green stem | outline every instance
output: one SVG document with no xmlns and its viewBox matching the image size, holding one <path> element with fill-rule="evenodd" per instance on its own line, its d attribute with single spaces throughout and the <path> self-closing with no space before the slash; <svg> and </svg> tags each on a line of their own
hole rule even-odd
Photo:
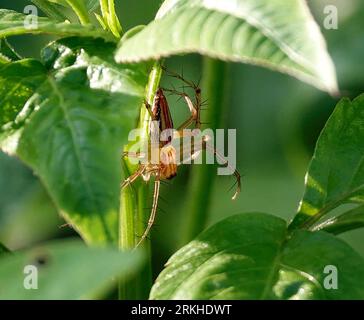
<svg viewBox="0 0 364 320">
<path fill-rule="evenodd" d="M 141 245 L 147 257 L 146 263 L 143 268 L 139 272 L 136 278 L 136 294 L 138 299 L 144 300 L 149 298 L 149 294 L 152 284 L 152 253 L 151 244 L 148 238 Z M 142 182 L 138 184 L 137 189 L 137 193 L 138 197 L 136 223 L 135 230 L 137 235 L 142 235 L 145 230 L 145 222 L 149 218 L 145 215 L 150 212 L 145 208 L 149 208 L 147 201 L 149 192 L 147 183 Z"/>
<path fill-rule="evenodd" d="M 109 18 L 108 17 L 109 13 L 108 4 L 108 0 L 99 0 L 101 11 L 104 22 L 107 26 L 108 28 L 108 22 Z"/>
<path fill-rule="evenodd" d="M 137 209 L 137 201 L 134 190 L 131 188 L 124 188 L 121 193 L 121 197 L 120 202 L 121 203 L 120 228 L 119 247 L 124 250 L 128 250 L 133 249 L 135 245 L 134 222 L 134 214 Z M 123 226 L 128 226 L 128 228 L 125 228 L 125 232 L 122 232 Z"/>
<path fill-rule="evenodd" d="M 108 0 L 108 15 L 109 19 L 108 22 L 110 29 L 114 35 L 118 38 L 120 38 L 122 33 L 122 28 L 117 15 L 116 13 L 114 0 Z"/>
<path fill-rule="evenodd" d="M 84 4 L 74 0 L 66 0 L 70 7 L 71 7 L 78 17 L 81 24 L 84 25 L 90 24 L 90 18 Z"/>
<path fill-rule="evenodd" d="M 152 285 L 152 252 L 150 239 L 146 239 L 141 245 L 147 254 L 147 263 L 142 271 L 138 274 L 137 283 L 137 293 L 139 299 L 147 299 Z M 138 196 L 138 209 L 135 229 L 138 236 L 141 235 L 145 232 L 146 223 L 149 219 L 150 211 L 145 209 L 151 206 L 148 203 L 148 185 L 145 183 L 140 183 L 137 188 Z M 161 63 L 156 61 L 150 74 L 146 92 L 146 99 L 149 104 L 152 104 L 161 79 L 162 74 Z M 142 130 L 141 140 L 149 139 L 149 127 L 150 115 L 143 104 L 140 115 L 140 121 L 139 126 Z"/>
<path fill-rule="evenodd" d="M 192 168 L 191 179 L 187 198 L 190 199 L 185 212 L 186 220 L 182 235 L 182 241 L 181 246 L 195 238 L 207 225 L 209 209 L 210 205 L 214 179 L 216 175 L 216 167 L 204 164 Z M 203 65 L 203 71 L 202 92 L 204 99 L 207 99 L 208 106 L 203 117 L 203 122 L 208 123 L 209 128 L 216 129 L 223 124 L 223 120 L 226 114 L 226 95 L 227 63 L 209 58 L 204 58 Z"/>
<path fill-rule="evenodd" d="M 150 212 L 146 209 L 148 206 L 148 185 L 142 181 L 137 181 L 133 184 L 133 188 L 124 188 L 121 192 L 121 196 L 119 238 L 119 247 L 122 251 L 134 248 L 136 243 L 135 235 L 142 235 L 145 229 L 145 222 L 148 221 Z M 119 299 L 147 299 L 152 285 L 152 261 L 150 240 L 146 239 L 141 245 L 147 256 L 147 262 L 143 269 L 131 280 L 127 282 L 121 280 L 119 283 Z M 146 99 L 150 105 L 153 101 L 155 93 L 159 85 L 162 73 L 160 63 L 156 62 L 150 74 L 148 84 L 146 90 Z M 142 129 L 140 140 L 149 139 L 149 131 L 148 127 L 150 116 L 143 103 L 140 113 L 139 128 Z M 126 163 L 128 167 L 124 173 L 130 175 L 130 166 Z"/>
<path fill-rule="evenodd" d="M 121 190 L 120 202 L 119 227 L 119 250 L 132 250 L 135 246 L 134 221 L 134 217 L 136 213 L 137 209 L 137 201 L 135 193 L 133 189 L 128 187 Z M 127 281 L 123 279 L 120 279 L 119 284 L 119 300 L 128 300 L 137 299 L 136 294 L 134 282 L 134 279 Z M 124 169 L 126 174 L 130 174 L 125 162 L 125 167 Z"/>
<path fill-rule="evenodd" d="M 100 0 L 100 5 L 103 18 L 104 22 L 109 30 L 113 33 L 115 37 L 120 38 L 122 33 L 122 28 L 115 9 L 115 4 L 114 0 Z"/>
</svg>

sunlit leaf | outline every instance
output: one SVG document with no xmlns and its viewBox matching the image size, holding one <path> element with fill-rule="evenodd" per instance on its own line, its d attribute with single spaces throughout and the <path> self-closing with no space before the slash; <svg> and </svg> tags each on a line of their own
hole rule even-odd
<svg viewBox="0 0 364 320">
<path fill-rule="evenodd" d="M 265 214 L 251 213 L 230 217 L 216 224 L 203 233 L 172 256 L 164 269 L 157 279 L 151 291 L 151 299 L 364 299 L 364 259 L 344 242 L 325 232 L 298 231 L 288 236 L 285 222 L 279 218 Z M 333 289 L 329 286 L 336 284 L 331 282 L 327 283 L 327 266 L 334 266 L 338 273 L 338 284 L 337 289 Z"/>
<path fill-rule="evenodd" d="M 329 219 L 318 225 L 313 228 L 315 230 L 322 230 L 336 235 L 345 232 L 352 230 L 358 229 L 364 227 L 364 206 L 360 206 L 338 216 Z"/>
<path fill-rule="evenodd" d="M 290 228 L 294 229 L 304 225 L 308 227 L 310 226 L 333 209 L 344 203 L 356 202 L 357 203 L 364 203 L 364 94 L 354 100 L 344 99 L 338 104 L 334 112 L 328 121 L 318 140 L 314 154 L 308 171 L 306 175 L 306 181 L 305 193 L 298 209 L 298 213 L 291 224 Z"/>
<path fill-rule="evenodd" d="M 68 36 L 100 37 L 109 40 L 113 39 L 112 35 L 102 30 L 91 25 L 84 26 L 77 24 L 73 24 L 66 22 L 57 22 L 45 17 L 37 17 L 31 21 L 27 21 L 27 16 L 23 14 L 10 10 L 0 9 L 0 38 L 25 34 L 50 34 L 63 37 Z M 34 24 L 30 23 L 34 21 Z"/>
<path fill-rule="evenodd" d="M 69 0 L 71 1 L 63 0 L 46 0 L 46 1 L 54 3 L 67 7 L 69 7 L 69 2 L 72 2 L 76 3 L 81 6 L 85 6 L 85 9 L 86 7 L 88 11 L 92 11 L 96 10 L 99 6 L 99 0 Z"/>
<path fill-rule="evenodd" d="M 13 61 L 16 61 L 20 59 L 20 56 L 16 53 L 14 49 L 8 42 L 5 38 L 1 39 L 0 40 L 0 67 L 2 63 L 3 64 Z"/>
<path fill-rule="evenodd" d="M 32 111 L 33 107 L 26 103 L 34 94 L 39 87 L 45 82 L 47 69 L 39 62 L 33 59 L 28 59 L 6 64 L 0 68 L 0 145 L 2 150 L 10 154 L 14 154 L 16 150 L 18 137 L 27 118 Z"/>
<path fill-rule="evenodd" d="M 51 3 L 47 0 L 31 0 L 34 4 L 50 18 L 60 22 L 64 22 L 64 21 L 68 20 L 67 16 L 59 5 L 52 3 Z"/>
<path fill-rule="evenodd" d="M 337 86 L 335 70 L 319 28 L 312 17 L 305 1 L 299 0 L 166 0 L 157 14 L 156 20 L 152 22 L 143 30 L 132 38 L 122 42 L 116 56 L 118 61 L 129 62 L 156 59 L 173 55 L 195 52 L 228 61 L 244 62 L 262 66 L 290 74 L 319 88 L 333 93 L 337 91 Z"/>
<path fill-rule="evenodd" d="M 41 85 L 31 78 L 34 72 L 24 76 L 25 86 L 18 88 L 17 95 L 9 97 L 9 108 L 2 104 L 5 123 L 10 123 L 3 131 L 3 135 L 12 137 L 3 142 L 3 148 L 11 145 L 17 155 L 34 170 L 41 179 L 62 214 L 88 243 L 116 243 L 118 232 L 118 219 L 120 184 L 123 178 L 121 170 L 121 159 L 122 149 L 127 140 L 129 132 L 134 126 L 143 98 L 149 70 L 148 65 L 119 65 L 113 61 L 114 44 L 98 40 L 79 38 L 69 38 L 53 43 L 42 52 L 43 62 L 47 69 L 47 76 L 44 75 L 44 67 L 32 60 L 40 69 Z M 16 76 L 23 77 L 18 67 L 27 67 L 27 60 L 5 66 Z M 10 81 L 22 81 L 0 71 L 4 84 L 8 78 L 9 86 L 15 85 Z M 0 98 L 6 100 L 7 96 L 5 90 Z M 30 86 L 36 86 L 28 90 L 28 81 Z M 26 120 L 21 122 L 17 121 L 18 118 Z"/>
</svg>

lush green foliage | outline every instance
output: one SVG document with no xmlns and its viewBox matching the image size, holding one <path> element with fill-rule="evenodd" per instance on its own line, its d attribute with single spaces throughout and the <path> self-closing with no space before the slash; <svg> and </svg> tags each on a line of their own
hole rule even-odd
<svg viewBox="0 0 364 320">
<path fill-rule="evenodd" d="M 70 36 L 80 36 L 101 37 L 110 40 L 114 39 L 110 35 L 99 29 L 91 25 L 83 26 L 76 24 L 71 24 L 67 22 L 57 22 L 45 17 L 37 17 L 37 27 L 31 28 L 27 28 L 24 23 L 26 16 L 17 12 L 9 10 L 1 9 L 0 12 L 0 38 L 24 34 L 50 34 L 63 37 Z"/>
<path fill-rule="evenodd" d="M 36 29 L 24 26 L 25 15 L 5 9 L 0 9 L 0 145 L 3 151 L 18 157 L 30 167 L 43 183 L 61 214 L 89 245 L 131 247 L 136 233 L 145 228 L 136 213 L 147 200 L 145 186 L 139 186 L 135 196 L 133 189 L 120 195 L 120 183 L 126 176 L 121 164 L 121 157 L 130 130 L 137 125 L 145 127 L 148 116 L 142 104 L 143 100 L 152 101 L 161 76 L 159 64 L 149 62 L 170 56 L 195 52 L 220 60 L 254 64 L 287 73 L 330 93 L 337 93 L 336 73 L 321 33 L 303 0 L 207 0 L 166 0 L 152 22 L 144 28 L 139 26 L 129 31 L 120 39 L 122 29 L 112 0 L 33 0 L 49 18 L 39 17 Z M 333 299 L 364 298 L 364 260 L 346 244 L 332 235 L 364 226 L 363 211 L 364 95 L 351 102 L 345 99 L 340 102 L 320 136 L 306 179 L 306 190 L 297 214 L 288 228 L 285 221 L 267 214 L 251 213 L 234 216 L 214 225 L 176 253 L 158 278 L 151 292 L 151 299 Z M 76 299 L 101 295 L 101 290 L 111 286 L 110 277 L 123 276 L 121 296 L 128 297 L 129 286 L 148 287 L 148 281 L 124 282 L 141 263 L 141 255 L 100 248 L 87 249 L 79 244 L 67 242 L 49 245 L 22 253 L 4 254 L 8 250 L 0 245 L 0 298 L 60 298 Z M 21 58 L 7 42 L 6 37 L 22 34 L 51 34 L 60 38 L 43 48 L 40 60 Z M 29 263 L 38 263 L 40 270 L 40 289 L 34 293 L 24 290 L 22 268 Z M 333 264 L 341 271 L 339 289 L 330 291 L 323 288 L 324 267 Z M 325 215 L 344 203 L 358 204 L 356 208 L 328 220 Z M 214 88 L 214 84 L 224 82 L 213 72 L 206 72 L 205 87 Z M 222 92 L 207 91 L 212 105 L 218 109 L 223 96 Z M 81 23 L 74 23 L 67 15 L 71 8 Z M 97 27 L 91 23 L 93 14 L 101 25 Z M 132 288 L 137 295 L 140 288 Z"/>
<path fill-rule="evenodd" d="M 137 108 L 142 102 L 147 76 L 145 65 L 131 66 L 116 64 L 113 60 L 114 45 L 100 40 L 71 38 L 53 43 L 42 51 L 42 61 L 24 60 L 5 65 L 0 71 L 3 94 L 16 89 L 17 95 L 7 95 L 8 99 L 3 101 L 4 112 L 2 122 L 4 126 L 2 144 L 4 150 L 17 154 L 34 169 L 47 187 L 60 210 L 79 231 L 86 241 L 92 243 L 116 243 L 118 230 L 119 187 L 121 178 L 120 155 L 138 112 Z"/>
<path fill-rule="evenodd" d="M 345 243 L 324 232 L 311 232 L 300 230 L 288 235 L 285 221 L 270 215 L 257 213 L 248 213 L 230 217 L 214 225 L 176 253 L 168 262 L 165 270 L 161 273 L 154 286 L 151 293 L 151 299 L 364 299 L 364 289 L 362 285 L 364 279 L 364 259 L 356 253 Z M 340 285 L 338 290 L 325 290 L 323 285 L 326 275 L 323 271 L 327 265 L 335 265 L 340 271 Z"/>
<path fill-rule="evenodd" d="M 114 249 L 87 248 L 81 241 L 59 241 L 25 251 L 13 254 L 8 254 L 3 257 L 0 264 L 0 299 L 74 299 L 97 298 L 104 294 L 105 290 L 112 288 L 115 283 L 115 277 L 123 277 L 130 276 L 131 270 L 137 271 L 138 267 L 142 265 L 142 257 L 141 253 L 136 251 L 132 253 L 121 253 Z M 38 267 L 38 290 L 26 290 L 23 284 L 25 280 L 24 269 L 28 265 L 33 265 Z"/>
<path fill-rule="evenodd" d="M 363 145 L 364 94 L 352 102 L 345 99 L 339 103 L 320 136 L 311 165 L 307 174 L 306 191 L 297 214 L 288 230 L 285 222 L 272 216 L 259 214 L 246 214 L 227 219 L 212 227 L 179 251 L 172 257 L 153 288 L 151 298 L 160 299 L 211 298 L 250 299 L 289 299 L 364 299 L 363 277 L 364 259 L 344 243 L 330 235 L 320 231 L 311 232 L 303 230 L 312 226 L 316 221 L 339 205 L 346 201 L 361 202 L 361 187 L 364 181 L 364 176 L 360 174 L 364 152 Z M 360 206 L 340 216 L 323 222 L 313 230 L 324 230 L 336 234 L 363 226 L 363 207 Z M 335 265 L 340 271 L 340 288 L 336 290 L 323 290 L 324 267 L 328 265 Z M 305 213 L 302 209 L 307 201 L 317 204 L 318 209 Z M 311 223 L 302 226 L 302 221 Z M 337 179 L 334 183 L 329 179 Z"/>
<path fill-rule="evenodd" d="M 235 61 L 255 64 L 281 71 L 291 74 L 318 87 L 331 92 L 337 91 L 336 77 L 333 65 L 326 51 L 324 42 L 318 28 L 308 10 L 304 1 L 298 0 L 287 1 L 283 0 L 268 1 L 264 0 L 225 1 L 213 0 L 206 1 L 196 0 L 166 0 L 157 14 L 157 19 L 150 24 L 137 35 L 123 42 L 116 56 L 118 61 L 138 61 L 159 58 L 181 53 L 196 52 L 218 58 L 227 61 Z"/>
<path fill-rule="evenodd" d="M 363 124 L 364 112 L 364 94 L 351 102 L 347 99 L 342 100 L 336 108 L 321 135 L 306 178 L 306 188 L 304 197 L 301 202 L 298 215 L 292 223 L 291 228 L 294 228 L 303 224 L 308 226 L 313 223 L 333 209 L 345 203 L 363 203 L 364 199 L 364 146 L 362 142 L 364 138 L 364 128 Z"/>
</svg>

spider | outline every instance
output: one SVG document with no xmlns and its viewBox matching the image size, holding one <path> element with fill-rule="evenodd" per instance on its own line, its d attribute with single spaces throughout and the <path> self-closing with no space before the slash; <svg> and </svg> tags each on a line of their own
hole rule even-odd
<svg viewBox="0 0 364 320">
<path fill-rule="evenodd" d="M 131 185 L 138 177 L 142 177 L 146 182 L 150 181 L 151 177 L 154 176 L 154 187 L 153 202 L 151 212 L 146 229 L 135 247 L 137 247 L 143 242 L 148 235 L 154 223 L 157 212 L 161 181 L 173 179 L 177 173 L 178 165 L 188 160 L 194 159 L 204 150 L 212 153 L 221 163 L 230 168 L 229 164 L 225 158 L 212 146 L 208 142 L 209 136 L 202 136 L 202 144 L 196 146 L 192 145 L 192 149 L 181 146 L 182 153 L 180 157 L 181 162 L 177 163 L 177 152 L 175 147 L 171 142 L 176 138 L 182 138 L 187 135 L 184 130 L 194 124 L 194 129 L 200 129 L 201 125 L 200 116 L 201 107 L 203 104 L 201 97 L 201 90 L 199 86 L 185 79 L 178 74 L 168 71 L 169 75 L 177 78 L 194 90 L 195 96 L 194 102 L 186 93 L 175 90 L 158 88 L 152 106 L 145 101 L 144 103 L 151 117 L 151 121 L 149 127 L 150 145 L 151 153 L 156 152 L 158 161 L 151 161 L 146 155 L 141 152 L 124 152 L 122 157 L 130 157 L 142 159 L 137 170 L 122 183 L 121 189 Z M 166 139 L 160 139 L 160 133 L 166 130 L 173 130 L 174 126 L 167 99 L 164 92 L 168 92 L 178 95 L 185 100 L 190 112 L 191 116 L 177 128 L 176 133 Z M 231 168 L 236 179 L 237 188 L 232 198 L 234 201 L 241 190 L 241 176 L 237 170 Z"/>
</svg>

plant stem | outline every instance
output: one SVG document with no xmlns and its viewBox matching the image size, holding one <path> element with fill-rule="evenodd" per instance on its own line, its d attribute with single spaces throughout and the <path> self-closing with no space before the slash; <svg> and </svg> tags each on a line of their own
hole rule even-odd
<svg viewBox="0 0 364 320">
<path fill-rule="evenodd" d="M 152 285 L 152 256 L 151 241 L 147 238 L 141 245 L 147 253 L 147 263 L 142 271 L 138 274 L 137 283 L 137 294 L 139 299 L 147 299 Z M 138 209 L 135 229 L 138 236 L 141 235 L 145 232 L 146 223 L 149 219 L 150 211 L 145 209 L 151 206 L 148 203 L 148 186 L 145 182 L 138 185 Z M 159 86 L 162 74 L 161 63 L 156 61 L 150 74 L 146 92 L 146 99 L 150 106 L 153 102 L 155 94 Z M 145 141 L 145 139 L 149 140 L 149 127 L 150 115 L 144 105 L 143 105 L 141 110 L 139 128 L 142 128 L 142 134 L 141 139 Z"/>
<path fill-rule="evenodd" d="M 121 190 L 120 203 L 119 226 L 119 250 L 132 250 L 135 246 L 134 221 L 135 212 L 137 211 L 137 201 L 135 193 L 132 188 L 128 187 Z M 136 294 L 134 282 L 133 280 L 129 281 L 123 280 L 125 279 L 120 279 L 118 285 L 119 295 L 119 300 L 136 299 Z M 129 172 L 125 164 L 125 173 Z"/>
<path fill-rule="evenodd" d="M 90 19 L 87 11 L 84 5 L 74 0 L 66 0 L 70 7 L 71 7 L 78 17 L 81 24 L 84 25 L 90 24 Z"/>
<path fill-rule="evenodd" d="M 115 37 L 120 38 L 122 33 L 122 28 L 118 17 L 116 13 L 114 0 L 99 0 L 103 19 L 104 23 L 107 27 L 113 34 Z"/>
<path fill-rule="evenodd" d="M 106 22 L 108 21 L 108 16 L 109 12 L 108 7 L 108 0 L 99 0 L 100 4 L 101 12 L 103 17 Z"/>
<path fill-rule="evenodd" d="M 147 257 L 146 262 L 143 268 L 139 272 L 136 278 L 136 292 L 137 298 L 143 300 L 148 299 L 150 290 L 152 285 L 152 253 L 150 240 L 146 239 L 141 245 L 144 250 Z M 137 235 L 143 235 L 145 228 L 145 224 L 144 222 L 148 220 L 147 213 L 149 213 L 147 201 L 149 192 L 148 191 L 148 185 L 145 183 L 140 183 L 137 187 L 137 191 L 138 199 L 137 207 L 136 226 L 135 230 Z"/>
<path fill-rule="evenodd" d="M 142 181 L 137 181 L 133 184 L 133 188 L 129 187 L 125 188 L 121 191 L 121 196 L 119 238 L 119 247 L 122 251 L 134 248 L 136 243 L 135 236 L 143 234 L 145 227 L 145 222 L 148 221 L 150 212 L 146 209 L 148 206 L 148 185 Z M 131 280 L 127 282 L 121 280 L 119 283 L 119 299 L 147 299 L 152 283 L 152 264 L 150 240 L 146 239 L 141 245 L 147 256 L 145 267 Z M 162 71 L 160 63 L 156 62 L 150 74 L 148 84 L 146 90 L 146 100 L 152 105 L 154 96 L 160 82 Z M 144 141 L 149 138 L 149 124 L 150 116 L 143 103 L 140 113 L 139 127 L 141 131 L 140 141 Z M 131 171 L 126 161 L 127 166 L 125 173 L 130 175 Z"/>
<path fill-rule="evenodd" d="M 115 10 L 115 5 L 114 0 L 108 0 L 108 18 L 109 18 L 108 22 L 110 29 L 114 35 L 118 38 L 120 38 L 122 33 L 122 28 Z"/>
<path fill-rule="evenodd" d="M 207 223 L 211 197 L 216 170 L 214 166 L 203 164 L 191 169 L 191 179 L 187 198 L 189 199 L 185 213 L 186 217 L 186 221 L 182 235 L 181 245 L 186 244 L 194 238 L 205 228 Z M 202 93 L 205 99 L 207 99 L 208 107 L 205 112 L 203 122 L 207 122 L 211 129 L 216 129 L 223 124 L 223 120 L 226 113 L 226 89 L 227 85 L 226 81 L 228 68 L 226 63 L 209 58 L 204 58 L 203 63 L 203 70 Z"/>
</svg>

